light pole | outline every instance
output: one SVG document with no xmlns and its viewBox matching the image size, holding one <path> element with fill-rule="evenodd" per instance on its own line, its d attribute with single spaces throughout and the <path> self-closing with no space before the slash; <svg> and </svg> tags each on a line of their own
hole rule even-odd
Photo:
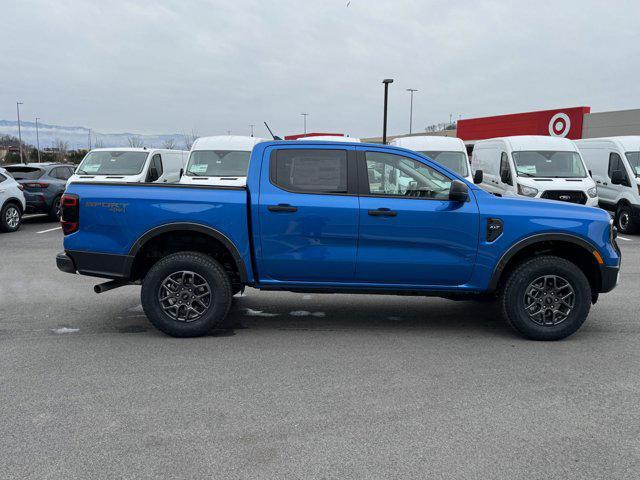
<svg viewBox="0 0 640 480">
<path fill-rule="evenodd" d="M 39 127 L 38 123 L 39 117 L 36 117 L 35 119 L 36 129 L 37 145 L 38 163 L 42 162 L 41 161 L 41 156 L 39 144 Z"/>
<path fill-rule="evenodd" d="M 19 106 L 23 104 L 22 102 L 16 102 L 17 112 L 18 125 L 19 135 L 19 145 L 20 163 L 25 163 L 23 160 L 22 144 L 21 135 L 21 128 L 20 117 Z"/>
<path fill-rule="evenodd" d="M 413 100 L 413 96 L 414 92 L 418 91 L 417 89 L 409 88 L 405 90 L 409 92 L 410 92 L 410 129 L 409 134 L 412 134 L 412 118 Z"/>
<path fill-rule="evenodd" d="M 253 124 L 248 125 L 250 126 L 251 130 L 251 137 L 255 136 L 254 135 L 254 129 L 255 125 Z"/>
<path fill-rule="evenodd" d="M 310 114 L 306 113 L 301 113 L 301 116 L 303 116 L 304 133 L 306 134 L 307 133 L 307 129 L 306 124 L 307 116 Z"/>
<path fill-rule="evenodd" d="M 90 152 L 91 148 L 91 129 L 88 129 L 88 149 Z"/>
<path fill-rule="evenodd" d="M 382 140 L 383 144 L 386 144 L 387 122 L 387 117 L 388 95 L 388 87 L 390 83 L 393 83 L 393 79 L 384 79 L 382 83 L 384 84 L 384 102 L 383 125 L 383 136 Z"/>
</svg>

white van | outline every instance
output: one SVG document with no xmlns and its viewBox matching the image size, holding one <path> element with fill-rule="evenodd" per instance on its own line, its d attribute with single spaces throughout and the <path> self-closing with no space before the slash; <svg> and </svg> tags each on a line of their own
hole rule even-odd
<svg viewBox="0 0 640 480">
<path fill-rule="evenodd" d="M 360 138 L 344 136 L 332 135 L 317 135 L 315 136 L 301 137 L 296 140 L 303 141 L 328 141 L 337 142 L 358 143 L 362 143 Z"/>
<path fill-rule="evenodd" d="M 460 139 L 456 137 L 432 136 L 413 136 L 407 137 L 396 138 L 390 142 L 390 145 L 396 146 L 412 150 L 425 155 L 470 181 L 473 182 L 466 148 L 464 142 Z"/>
<path fill-rule="evenodd" d="M 199 138 L 193 143 L 188 163 L 180 182 L 184 184 L 212 185 L 221 186 L 245 186 L 251 151 L 256 144 L 266 140 L 262 138 L 243 136 L 215 136 Z"/>
<path fill-rule="evenodd" d="M 592 206 L 598 206 L 596 185 L 590 175 L 576 146 L 571 140 L 559 137 L 543 136 L 513 136 L 479 141 L 475 144 L 472 156 L 472 166 L 475 172 L 474 181 L 487 191 L 499 196 L 522 196 L 563 201 Z"/>
<path fill-rule="evenodd" d="M 616 213 L 616 226 L 621 233 L 632 233 L 640 229 L 640 136 L 621 136 L 615 137 L 586 139 L 575 141 L 597 185 L 600 206 Z"/>
<path fill-rule="evenodd" d="M 130 148 L 98 148 L 89 151 L 77 168 L 74 174 L 68 179 L 67 184 L 78 181 L 85 182 L 116 182 L 139 183 L 177 183 L 180 178 L 180 172 L 185 167 L 189 152 L 185 151 L 164 149 Z"/>
</svg>

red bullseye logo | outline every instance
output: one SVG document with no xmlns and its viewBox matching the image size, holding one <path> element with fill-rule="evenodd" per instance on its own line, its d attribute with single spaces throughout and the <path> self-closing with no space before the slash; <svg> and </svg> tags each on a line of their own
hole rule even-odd
<svg viewBox="0 0 640 480">
<path fill-rule="evenodd" d="M 571 123 L 569 116 L 564 113 L 556 113 L 551 119 L 548 126 L 549 134 L 553 136 L 565 137 L 570 131 Z"/>
</svg>

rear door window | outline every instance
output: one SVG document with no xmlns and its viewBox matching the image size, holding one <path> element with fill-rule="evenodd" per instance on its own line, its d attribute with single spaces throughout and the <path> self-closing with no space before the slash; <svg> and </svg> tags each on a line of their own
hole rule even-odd
<svg viewBox="0 0 640 480">
<path fill-rule="evenodd" d="M 313 149 L 282 149 L 276 151 L 275 156 L 271 160 L 270 178 L 272 183 L 285 190 L 298 193 L 341 194 L 347 193 L 347 150 Z"/>
</svg>

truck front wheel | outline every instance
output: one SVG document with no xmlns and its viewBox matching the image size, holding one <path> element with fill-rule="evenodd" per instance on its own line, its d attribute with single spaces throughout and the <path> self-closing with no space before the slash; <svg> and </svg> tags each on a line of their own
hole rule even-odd
<svg viewBox="0 0 640 480">
<path fill-rule="evenodd" d="M 500 306 L 503 316 L 514 329 L 527 338 L 535 340 L 560 340 L 572 334 L 579 329 L 586 319 L 591 305 L 591 287 L 585 275 L 575 264 L 562 258 L 553 256 L 538 256 L 526 261 L 515 268 L 509 275 L 500 294 Z"/>
<path fill-rule="evenodd" d="M 180 252 L 168 256 L 154 264 L 143 280 L 141 295 L 141 302 L 145 313 L 153 325 L 166 334 L 176 337 L 194 337 L 206 334 L 222 325 L 231 305 L 232 293 L 231 283 L 227 274 L 218 262 L 207 255 L 197 252 Z"/>
</svg>

